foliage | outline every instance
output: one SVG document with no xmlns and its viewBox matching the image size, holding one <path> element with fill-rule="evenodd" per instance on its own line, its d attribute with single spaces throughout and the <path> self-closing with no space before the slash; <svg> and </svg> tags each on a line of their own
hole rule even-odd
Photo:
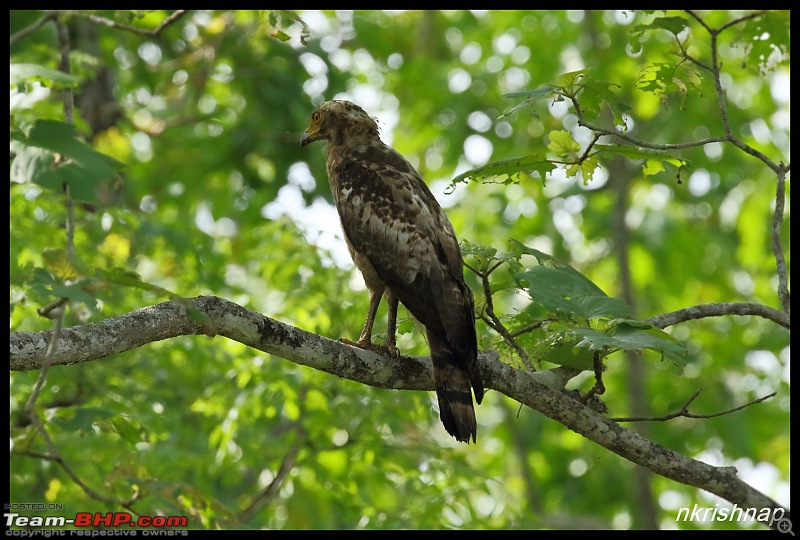
<svg viewBox="0 0 800 540">
<path fill-rule="evenodd" d="M 595 352 L 604 360 L 604 400 L 611 416 L 660 416 L 676 410 L 701 387 L 691 412 L 715 414 L 775 392 L 777 397 L 728 415 L 640 424 L 648 439 L 711 464 L 736 466 L 743 478 L 783 504 L 789 504 L 789 330 L 756 316 L 700 317 L 664 329 L 652 321 L 657 315 L 717 302 L 758 303 L 786 313 L 789 210 L 778 203 L 789 186 L 789 12 L 437 11 L 199 11 L 187 13 L 158 11 L 11 12 L 10 330 L 52 330 L 57 307 L 67 304 L 63 325 L 84 325 L 172 298 L 212 293 L 320 335 L 356 337 L 368 308 L 367 295 L 347 256 L 332 207 L 321 152 L 298 144 L 313 105 L 336 96 L 355 100 L 379 118 L 385 139 L 413 162 L 448 212 L 472 270 L 466 275 L 477 297 L 481 349 L 499 351 L 504 361 L 544 370 L 556 364 L 589 369 L 569 385 L 584 391 L 592 387 Z M 105 360 L 49 370 L 34 408 L 67 466 L 100 497 L 93 497 L 60 466 L 25 407 L 40 373 L 10 373 L 11 502 L 53 502 L 90 512 L 133 510 L 144 515 L 188 515 L 192 528 L 742 528 L 737 522 L 676 522 L 678 507 L 720 503 L 703 493 L 660 477 L 646 477 L 642 493 L 635 465 L 494 392 L 478 408 L 478 446 L 456 445 L 441 429 L 432 394 L 380 390 L 320 373 L 227 341 L 200 336 L 150 344 Z M 401 308 L 398 345 L 404 354 L 428 354 L 419 330 Z"/>
</svg>

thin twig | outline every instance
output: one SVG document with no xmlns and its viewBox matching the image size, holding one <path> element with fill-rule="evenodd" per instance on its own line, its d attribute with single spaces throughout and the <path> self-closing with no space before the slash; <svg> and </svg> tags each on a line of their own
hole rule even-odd
<svg viewBox="0 0 800 540">
<path fill-rule="evenodd" d="M 478 270 L 474 268 L 465 262 L 464 266 L 475 274 L 480 277 L 485 299 L 485 306 L 482 313 L 478 314 L 478 318 L 483 321 L 491 328 L 501 335 L 506 343 L 515 350 L 530 371 L 536 371 L 532 363 L 525 350 L 516 341 L 511 333 L 497 316 L 494 312 L 493 299 L 489 279 L 489 275 L 502 265 L 504 261 L 499 260 L 492 266 L 484 271 Z"/>
<path fill-rule="evenodd" d="M 577 164 L 583 163 L 589 156 L 591 150 L 597 142 L 601 137 L 602 135 L 594 131 L 592 139 L 583 153 L 577 160 Z"/>
<path fill-rule="evenodd" d="M 239 514 L 239 519 L 245 523 L 249 521 L 272 500 L 277 496 L 286 478 L 293 468 L 297 458 L 306 443 L 306 432 L 302 423 L 305 411 L 305 399 L 307 388 L 303 386 L 299 390 L 298 398 L 300 406 L 300 414 L 298 419 L 291 428 L 295 431 L 296 439 L 284 456 L 280 466 L 275 476 L 269 485 L 255 495 L 250 502 Z"/>
<path fill-rule="evenodd" d="M 729 23 L 718 29 L 711 28 L 694 12 L 688 11 L 709 33 L 711 37 L 712 66 L 708 66 L 691 56 L 682 48 L 684 58 L 711 72 L 725 135 L 724 137 L 712 137 L 684 143 L 678 143 L 656 144 L 641 140 L 618 130 L 605 128 L 592 124 L 585 119 L 582 109 L 575 96 L 563 95 L 573 103 L 578 119 L 578 124 L 596 133 L 616 137 L 639 147 L 663 151 L 670 151 L 700 147 L 711 143 L 722 142 L 729 142 L 746 153 L 760 160 L 772 170 L 777 173 L 784 168 L 775 163 L 765 154 L 743 142 L 735 136 L 730 125 L 724 91 L 722 87 L 720 73 L 720 64 L 718 58 L 718 46 L 717 37 L 721 31 L 745 20 L 762 15 L 763 11 L 747 15 Z"/>
<path fill-rule="evenodd" d="M 585 404 L 596 395 L 601 395 L 605 393 L 605 387 L 602 378 L 602 373 L 604 368 L 602 362 L 602 358 L 599 351 L 595 351 L 593 355 L 593 365 L 595 377 L 595 383 L 591 389 L 581 398 L 581 402 Z"/>
<path fill-rule="evenodd" d="M 150 30 L 135 27 L 120 23 L 111 19 L 82 11 L 69 10 L 61 12 L 68 15 L 77 16 L 88 20 L 93 23 L 133 33 L 139 35 L 150 37 L 158 37 L 164 29 L 178 20 L 186 14 L 189 10 L 178 10 L 173 13 L 154 29 Z"/>
<path fill-rule="evenodd" d="M 784 312 L 788 321 L 790 318 L 790 296 L 788 288 L 788 274 L 781 241 L 781 231 L 785 206 L 785 177 L 786 173 L 782 168 L 777 175 L 776 198 L 775 209 L 772 224 L 772 247 L 774 256 L 776 260 L 776 268 L 778 276 L 778 295 Z"/>
<path fill-rule="evenodd" d="M 54 318 L 59 315 L 55 315 L 51 316 L 51 313 L 56 309 L 61 307 L 65 305 L 68 300 L 66 297 L 62 297 L 55 300 L 49 304 L 43 307 L 37 308 L 37 313 L 41 316 L 47 318 Z"/>
<path fill-rule="evenodd" d="M 493 302 L 491 289 L 489 281 L 489 272 L 485 272 L 479 274 L 483 288 L 485 299 L 485 307 L 484 311 L 488 320 L 482 316 L 480 317 L 503 337 L 504 341 L 515 350 L 520 357 L 527 368 L 531 371 L 536 371 L 527 353 L 516 341 L 494 312 Z"/>
<path fill-rule="evenodd" d="M 730 27 L 730 24 L 720 29 L 714 30 L 704 26 L 710 33 L 711 39 L 712 71 L 712 78 L 714 85 L 721 117 L 723 128 L 725 132 L 727 140 L 743 151 L 755 157 L 764 163 L 772 170 L 777 172 L 777 166 L 771 159 L 761 152 L 743 142 L 736 137 L 730 124 L 725 94 L 721 80 L 721 64 L 718 57 L 719 52 L 718 41 L 718 36 L 722 29 Z M 741 22 L 750 17 L 744 17 L 737 20 L 736 23 Z"/>
<path fill-rule="evenodd" d="M 547 322 L 551 321 L 551 319 L 542 319 L 529 324 L 511 332 L 510 333 L 511 337 L 515 338 L 521 335 L 532 331 L 540 328 Z"/>
<path fill-rule="evenodd" d="M 69 30 L 66 24 L 61 19 L 57 19 L 56 23 L 58 38 L 60 60 L 59 63 L 59 69 L 67 75 L 71 75 Z M 73 200 L 70 193 L 70 186 L 64 182 L 64 189 L 66 196 L 66 210 L 67 214 L 66 223 L 66 253 L 67 257 L 70 261 L 74 260 L 74 207 Z M 62 101 L 64 109 L 65 123 L 72 125 L 74 122 L 74 94 L 72 88 L 66 86 L 62 91 Z"/>
<path fill-rule="evenodd" d="M 638 422 L 661 421 L 667 421 L 679 417 L 683 417 L 697 419 L 707 419 L 722 416 L 736 412 L 753 405 L 760 403 L 777 395 L 776 391 L 767 395 L 753 400 L 742 405 L 720 412 L 709 414 L 699 414 L 691 413 L 688 409 L 689 405 L 699 396 L 703 389 L 700 388 L 690 397 L 678 411 L 658 417 L 631 417 L 609 418 L 616 422 Z"/>
<path fill-rule="evenodd" d="M 58 340 L 60 336 L 63 323 L 64 309 L 55 317 L 54 326 L 43 363 L 38 377 L 30 396 L 26 402 L 25 409 L 30 417 L 32 422 L 40 424 L 38 416 L 35 409 L 35 404 L 38 398 L 56 350 Z"/>
<path fill-rule="evenodd" d="M 41 17 L 41 18 L 31 25 L 17 32 L 10 37 L 10 44 L 12 47 L 15 43 L 31 34 L 48 22 L 56 18 L 56 12 L 48 12 Z"/>
</svg>

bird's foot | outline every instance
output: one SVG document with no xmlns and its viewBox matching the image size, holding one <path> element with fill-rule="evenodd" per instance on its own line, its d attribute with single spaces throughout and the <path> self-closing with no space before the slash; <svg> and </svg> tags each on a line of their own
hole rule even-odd
<svg viewBox="0 0 800 540">
<path fill-rule="evenodd" d="M 346 338 L 340 338 L 339 342 L 352 346 L 371 351 L 383 356 L 396 359 L 400 357 L 399 349 L 393 345 L 382 345 L 373 343 L 368 340 L 361 340 L 354 342 Z"/>
</svg>

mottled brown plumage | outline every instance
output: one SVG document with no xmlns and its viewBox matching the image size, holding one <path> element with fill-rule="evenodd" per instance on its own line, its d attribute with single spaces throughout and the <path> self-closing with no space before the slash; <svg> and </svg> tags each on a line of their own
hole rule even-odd
<svg viewBox="0 0 800 540">
<path fill-rule="evenodd" d="M 427 186 L 410 163 L 397 152 L 380 140 L 376 122 L 360 107 L 350 102 L 333 100 L 323 103 L 313 111 L 309 125 L 301 139 L 301 146 L 319 140 L 328 140 L 326 163 L 328 177 L 349 250 L 370 292 L 370 307 L 361 337 L 354 345 L 396 355 L 395 326 L 398 301 L 403 303 L 413 316 L 425 326 L 430 349 L 441 419 L 447 432 L 461 442 L 476 441 L 476 421 L 472 399 L 472 390 L 478 403 L 482 400 L 484 391 L 477 361 L 477 344 L 472 293 L 464 281 L 463 262 L 453 227 Z M 386 345 L 382 348 L 371 343 L 372 326 L 381 299 L 385 294 L 389 307 L 389 317 Z"/>
</svg>

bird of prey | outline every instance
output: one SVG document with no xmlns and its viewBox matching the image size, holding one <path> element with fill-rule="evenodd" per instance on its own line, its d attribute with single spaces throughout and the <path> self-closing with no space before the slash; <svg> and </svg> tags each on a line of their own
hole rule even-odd
<svg viewBox="0 0 800 540">
<path fill-rule="evenodd" d="M 321 104 L 312 112 L 309 124 L 301 139 L 301 147 L 318 140 L 327 140 L 326 165 L 328 178 L 348 248 L 355 264 L 362 274 L 370 295 L 369 311 L 359 340 L 353 345 L 397 356 L 395 336 L 398 301 L 425 327 L 430 351 L 441 420 L 447 432 L 460 442 L 476 441 L 476 421 L 471 392 L 480 404 L 485 391 L 478 365 L 473 295 L 464 279 L 463 261 L 453 226 L 429 189 L 413 166 L 398 152 L 381 141 L 377 123 L 359 106 L 348 101 L 332 100 Z M 388 304 L 388 329 L 384 348 L 371 342 L 372 329 L 377 309 L 384 294 Z"/>
</svg>

